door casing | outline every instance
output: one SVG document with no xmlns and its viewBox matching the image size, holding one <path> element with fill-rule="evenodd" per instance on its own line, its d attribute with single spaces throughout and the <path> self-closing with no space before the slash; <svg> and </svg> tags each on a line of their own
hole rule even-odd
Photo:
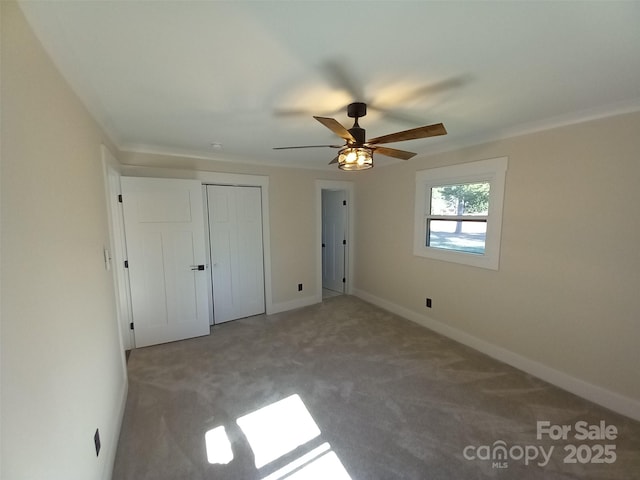
<svg viewBox="0 0 640 480">
<path fill-rule="evenodd" d="M 354 252 L 355 240 L 355 228 L 354 221 L 356 208 L 355 201 L 355 188 L 353 182 L 346 181 L 316 180 L 315 184 L 316 190 L 316 282 L 318 288 L 316 301 L 322 302 L 322 190 L 344 190 L 346 194 L 347 208 L 347 218 L 346 237 L 347 247 L 345 252 L 346 262 L 345 270 L 346 278 L 344 293 L 348 294 L 352 294 L 353 290 L 354 268 L 355 258 Z"/>
<path fill-rule="evenodd" d="M 116 314 L 122 349 L 129 350 L 135 347 L 133 332 L 130 328 L 132 318 L 130 292 L 128 275 L 124 267 L 124 261 L 126 257 L 126 244 L 122 203 L 118 202 L 118 197 L 121 193 L 120 180 L 121 174 L 115 166 L 119 164 L 113 155 L 105 145 L 101 145 L 102 159 L 110 238 L 109 248 L 105 250 L 105 260 L 113 274 Z"/>
<path fill-rule="evenodd" d="M 263 227 L 262 217 L 261 188 L 249 186 L 207 185 L 207 195 L 209 242 L 214 323 L 218 324 L 237 319 L 260 314 L 265 312 L 264 284 L 264 251 L 261 235 Z"/>
<path fill-rule="evenodd" d="M 346 192 L 342 190 L 336 190 L 322 189 L 322 215 L 323 219 L 322 232 L 323 273 L 322 288 L 331 290 L 335 292 L 344 293 L 346 277 L 346 239 L 347 215 Z"/>
<path fill-rule="evenodd" d="M 203 190 L 208 185 L 244 186 L 253 187 L 260 187 L 261 191 L 262 215 L 262 233 L 263 255 L 264 278 L 265 308 L 266 314 L 272 314 L 281 311 L 278 305 L 274 306 L 272 296 L 271 269 L 270 227 L 269 210 L 269 177 L 265 176 L 197 171 L 199 172 L 189 172 L 192 177 L 201 181 L 203 185 Z M 210 294 L 210 311 L 213 312 L 213 300 Z M 210 320 L 213 325 L 213 315 Z M 211 284 L 209 290 L 211 292 Z"/>
</svg>

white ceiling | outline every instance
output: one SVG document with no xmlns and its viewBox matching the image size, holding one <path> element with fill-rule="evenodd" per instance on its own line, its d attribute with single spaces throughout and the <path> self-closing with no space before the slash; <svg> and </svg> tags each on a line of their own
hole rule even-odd
<svg viewBox="0 0 640 480">
<path fill-rule="evenodd" d="M 426 154 L 589 118 L 640 109 L 640 2 L 525 2 L 289 1 L 57 1 L 21 1 L 23 12 L 59 68 L 120 149 L 186 155 L 239 162 L 324 169 L 336 153 L 328 148 L 274 151 L 272 146 L 339 144 L 341 140 L 311 117 L 317 115 L 334 117 L 349 129 L 353 121 L 346 116 L 346 105 L 355 100 L 366 101 L 393 111 L 387 117 L 371 111 L 360 123 L 369 138 L 442 121 L 449 132 L 447 136 L 392 144 L 388 146 Z M 337 65 L 347 74 L 362 98 L 352 98 L 326 65 Z M 400 162 L 376 155 L 378 166 Z M 222 143 L 222 150 L 212 148 L 211 143 Z"/>
</svg>

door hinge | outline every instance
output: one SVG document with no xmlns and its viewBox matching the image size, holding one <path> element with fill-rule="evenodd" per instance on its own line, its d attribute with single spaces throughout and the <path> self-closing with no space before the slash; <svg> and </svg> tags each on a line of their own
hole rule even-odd
<svg viewBox="0 0 640 480">
<path fill-rule="evenodd" d="M 343 200 L 343 206 L 346 206 L 347 205 L 347 201 L 345 200 Z"/>
<path fill-rule="evenodd" d="M 344 239 L 342 243 L 344 245 L 348 244 L 346 243 L 346 239 Z"/>
<path fill-rule="evenodd" d="M 342 282 L 345 283 L 346 283 L 346 279 L 347 278 L 343 277 Z"/>
<path fill-rule="evenodd" d="M 322 248 L 326 248 L 326 244 L 324 243 L 322 243 Z"/>
<path fill-rule="evenodd" d="M 129 264 L 128 260 L 125 260 L 124 262 L 124 266 L 125 268 L 129 268 Z"/>
<path fill-rule="evenodd" d="M 134 324 L 132 321 L 130 324 L 130 330 L 134 330 Z"/>
<path fill-rule="evenodd" d="M 123 203 L 123 199 L 122 194 L 119 194 L 118 197 L 118 201 L 119 203 Z"/>
</svg>

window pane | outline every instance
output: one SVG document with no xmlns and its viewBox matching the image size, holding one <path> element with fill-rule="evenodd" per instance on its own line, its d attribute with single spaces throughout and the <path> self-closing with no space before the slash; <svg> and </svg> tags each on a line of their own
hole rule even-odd
<svg viewBox="0 0 640 480">
<path fill-rule="evenodd" d="M 426 246 L 430 247 L 476 254 L 484 254 L 485 250 L 486 230 L 487 226 L 486 221 L 474 221 L 432 220 L 428 219 L 427 231 Z"/>
<path fill-rule="evenodd" d="M 488 215 L 489 193 L 490 186 L 489 182 L 474 183 L 451 185 L 445 185 L 431 188 L 430 215 Z"/>
</svg>

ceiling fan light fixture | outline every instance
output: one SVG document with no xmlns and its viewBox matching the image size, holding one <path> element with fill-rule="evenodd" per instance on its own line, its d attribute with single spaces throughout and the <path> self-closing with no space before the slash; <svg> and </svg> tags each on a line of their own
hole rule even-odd
<svg viewBox="0 0 640 480">
<path fill-rule="evenodd" d="M 339 169 L 347 171 L 356 171 L 369 169 L 373 167 L 373 150 L 365 147 L 346 147 L 339 152 L 338 157 L 338 165 Z"/>
</svg>

